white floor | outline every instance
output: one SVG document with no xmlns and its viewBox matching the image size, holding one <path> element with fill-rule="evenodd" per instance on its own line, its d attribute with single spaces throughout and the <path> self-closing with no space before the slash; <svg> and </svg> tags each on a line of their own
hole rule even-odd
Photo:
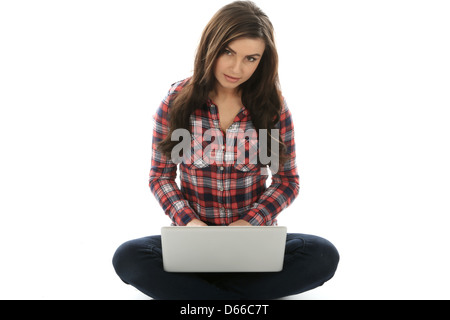
<svg viewBox="0 0 450 320">
<path fill-rule="evenodd" d="M 0 299 L 150 299 L 135 289 L 122 283 L 115 274 L 110 261 L 117 246 L 123 241 L 133 238 L 157 233 L 158 227 L 150 225 L 165 221 L 166 217 L 151 219 L 151 212 L 136 214 L 136 207 L 131 204 L 129 210 L 125 209 L 97 218 L 88 214 L 73 215 L 69 220 L 62 209 L 48 221 L 40 215 L 27 222 L 9 219 L 9 230 L 2 224 L 1 250 Z M 306 232 L 319 234 L 333 241 L 340 251 L 341 262 L 335 277 L 323 286 L 312 291 L 285 299 L 448 299 L 450 260 L 447 249 L 448 237 L 438 233 L 447 227 L 436 228 L 436 233 L 423 233 L 427 226 L 419 223 L 406 226 L 412 230 L 407 233 L 397 232 L 398 224 L 390 228 L 380 229 L 380 223 L 373 222 L 373 229 L 333 228 L 335 221 L 331 218 L 331 225 L 322 228 L 317 218 L 317 232 L 301 228 L 289 227 L 291 232 Z M 291 216 L 294 212 L 286 211 L 286 225 Z M 368 224 L 368 219 L 361 219 L 360 223 Z"/>
</svg>

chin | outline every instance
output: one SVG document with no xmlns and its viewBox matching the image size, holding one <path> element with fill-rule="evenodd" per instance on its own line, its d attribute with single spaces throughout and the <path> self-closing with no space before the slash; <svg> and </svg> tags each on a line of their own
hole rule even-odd
<svg viewBox="0 0 450 320">
<path fill-rule="evenodd" d="M 239 82 L 235 83 L 234 84 L 222 81 L 218 81 L 218 82 L 223 88 L 228 89 L 236 89 L 243 83 Z"/>
</svg>

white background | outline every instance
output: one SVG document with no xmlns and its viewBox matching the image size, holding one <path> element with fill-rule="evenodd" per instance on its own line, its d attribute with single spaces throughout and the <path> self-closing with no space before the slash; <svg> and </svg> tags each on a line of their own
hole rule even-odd
<svg viewBox="0 0 450 320">
<path fill-rule="evenodd" d="M 203 28 L 215 12 L 230 1 L 98 1 L 11 1 L 0 1 L 0 299 L 147 299 L 141 293 L 120 281 L 112 269 L 111 258 L 116 248 L 126 240 L 159 233 L 160 227 L 170 223 L 147 187 L 151 153 L 152 116 L 172 83 L 191 75 L 195 51 Z M 448 1 L 382 1 L 315 1 L 255 0 L 269 16 L 275 26 L 280 59 L 280 77 L 283 91 L 294 117 L 301 184 L 301 195 L 279 218 L 279 224 L 288 226 L 288 231 L 316 234 L 332 241 L 340 251 L 341 263 L 334 279 L 322 287 L 292 299 L 448 299 L 450 280 L 449 236 L 450 192 L 450 5 Z"/>
</svg>

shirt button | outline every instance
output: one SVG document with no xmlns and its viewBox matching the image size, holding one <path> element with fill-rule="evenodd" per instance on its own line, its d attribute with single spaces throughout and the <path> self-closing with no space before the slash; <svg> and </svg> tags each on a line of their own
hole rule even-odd
<svg viewBox="0 0 450 320">
<path fill-rule="evenodd" d="M 224 169 L 224 167 L 222 166 L 218 168 L 220 169 L 218 170 L 223 171 Z"/>
<path fill-rule="evenodd" d="M 223 190 L 224 192 L 224 188 L 222 187 L 218 187 L 218 190 L 222 192 Z"/>
</svg>

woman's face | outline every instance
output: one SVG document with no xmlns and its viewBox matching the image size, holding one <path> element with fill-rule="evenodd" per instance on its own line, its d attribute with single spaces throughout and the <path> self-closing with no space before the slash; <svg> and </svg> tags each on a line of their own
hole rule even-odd
<svg viewBox="0 0 450 320">
<path fill-rule="evenodd" d="M 265 44 L 262 39 L 254 38 L 241 38 L 230 43 L 216 61 L 214 73 L 219 86 L 221 86 L 223 89 L 234 90 L 244 83 L 253 75 L 259 64 L 265 50 Z"/>
</svg>

